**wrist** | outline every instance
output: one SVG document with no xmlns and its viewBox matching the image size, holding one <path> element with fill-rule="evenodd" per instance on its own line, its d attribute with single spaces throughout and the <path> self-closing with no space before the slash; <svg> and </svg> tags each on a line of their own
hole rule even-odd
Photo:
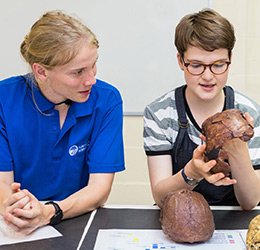
<svg viewBox="0 0 260 250">
<path fill-rule="evenodd" d="M 185 182 L 189 185 L 194 186 L 199 184 L 200 182 L 201 181 L 190 177 L 186 175 L 184 169 L 185 169 L 184 167 L 181 171 L 181 174 Z"/>
<path fill-rule="evenodd" d="M 48 217 L 47 215 L 48 222 L 45 224 L 55 225 L 59 224 L 61 221 L 63 217 L 63 212 L 59 205 L 56 202 L 50 201 L 43 204 L 47 207 L 49 207 Z"/>
<path fill-rule="evenodd" d="M 190 160 L 186 165 L 184 168 L 185 169 L 184 171 L 187 176 L 193 179 L 195 179 L 200 181 L 204 178 L 196 171 L 196 169 L 193 163 L 193 160 Z"/>
<path fill-rule="evenodd" d="M 43 204 L 42 207 L 43 205 L 43 210 L 45 225 L 50 224 L 50 221 L 53 216 L 54 216 L 56 211 L 53 205 L 51 204 Z"/>
</svg>

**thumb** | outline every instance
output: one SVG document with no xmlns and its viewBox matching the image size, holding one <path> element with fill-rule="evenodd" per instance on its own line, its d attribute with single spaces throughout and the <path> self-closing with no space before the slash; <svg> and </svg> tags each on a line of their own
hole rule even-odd
<svg viewBox="0 0 260 250">
<path fill-rule="evenodd" d="M 204 152 L 206 148 L 206 144 L 202 144 L 204 145 L 200 145 L 194 150 L 193 155 L 193 159 L 200 159 L 204 158 Z"/>
<path fill-rule="evenodd" d="M 248 123 L 252 126 L 254 126 L 254 118 L 251 116 L 250 116 L 248 112 L 247 113 L 246 111 L 244 115 Z"/>
<path fill-rule="evenodd" d="M 15 193 L 20 191 L 21 184 L 19 183 L 14 182 L 14 183 L 11 184 L 11 187 L 12 193 Z"/>
</svg>

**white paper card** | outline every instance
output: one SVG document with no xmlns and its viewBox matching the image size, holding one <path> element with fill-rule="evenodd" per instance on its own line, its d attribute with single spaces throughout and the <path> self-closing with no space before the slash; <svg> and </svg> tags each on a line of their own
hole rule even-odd
<svg viewBox="0 0 260 250">
<path fill-rule="evenodd" d="M 124 230 L 110 229 L 108 230 L 99 230 L 94 250 L 109 250 L 113 249 L 128 250 L 146 250 L 163 249 L 167 250 L 171 249 L 182 250 L 210 250 L 246 250 L 245 243 L 245 239 L 247 230 L 215 230 L 212 238 L 206 242 L 202 243 L 195 243 L 191 244 L 183 243 L 176 243 L 172 241 L 160 230 L 136 230 L 126 229 Z"/>
<path fill-rule="evenodd" d="M 0 245 L 4 245 L 17 243 L 31 241 L 49 238 L 62 236 L 62 234 L 57 231 L 54 227 L 47 225 L 37 229 L 30 234 L 31 235 L 26 235 L 19 233 L 16 232 L 6 225 L 1 216 L 0 219 Z"/>
</svg>

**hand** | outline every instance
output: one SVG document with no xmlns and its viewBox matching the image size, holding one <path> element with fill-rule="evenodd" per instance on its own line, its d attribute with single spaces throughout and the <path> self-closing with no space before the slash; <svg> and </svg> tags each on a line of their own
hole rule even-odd
<svg viewBox="0 0 260 250">
<path fill-rule="evenodd" d="M 21 195 L 24 198 L 19 199 L 14 203 L 10 203 L 10 206 L 7 207 L 6 212 L 3 217 L 6 224 L 10 227 L 17 232 L 20 232 L 24 234 L 29 234 L 37 228 L 41 226 L 45 225 L 49 223 L 48 217 L 45 209 L 48 207 L 42 204 L 27 190 L 21 190 L 15 194 L 18 199 Z M 30 203 L 30 207 L 24 205 Z"/>
<path fill-rule="evenodd" d="M 242 140 L 238 138 L 234 138 L 225 143 L 222 147 L 224 150 L 228 152 L 228 156 L 230 157 L 237 158 L 239 159 L 243 153 L 248 151 L 247 144 L 247 142 L 245 142 Z M 252 126 L 253 126 L 254 122 L 254 120 L 246 111 L 245 116 L 245 117 L 248 123 Z"/>
<path fill-rule="evenodd" d="M 206 146 L 206 144 L 204 144 L 199 146 L 194 150 L 192 159 L 190 162 L 191 166 L 186 170 L 190 171 L 186 173 L 187 175 L 188 176 L 198 180 L 202 180 L 204 178 L 210 183 L 214 184 L 216 186 L 225 185 L 231 185 L 236 183 L 237 182 L 235 179 L 231 179 L 228 177 L 224 177 L 226 176 L 222 173 L 213 174 L 209 171 L 215 166 L 216 162 L 217 161 L 213 160 L 206 162 L 204 160 L 204 153 Z"/>
<path fill-rule="evenodd" d="M 16 208 L 30 209 L 30 198 L 23 192 L 21 192 L 20 188 L 21 184 L 19 183 L 12 183 L 11 186 L 11 190 L 12 194 L 5 199 L 3 203 L 5 213 L 13 213 L 13 210 Z"/>
</svg>

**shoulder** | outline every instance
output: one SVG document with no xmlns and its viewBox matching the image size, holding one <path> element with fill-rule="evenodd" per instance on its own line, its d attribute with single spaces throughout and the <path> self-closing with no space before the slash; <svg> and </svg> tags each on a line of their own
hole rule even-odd
<svg viewBox="0 0 260 250">
<path fill-rule="evenodd" d="M 0 81 L 0 88 L 4 89 L 5 88 L 12 86 L 14 86 L 18 84 L 24 83 L 24 81 L 22 77 L 20 76 L 13 76 L 8 78 L 7 78 Z"/>
<path fill-rule="evenodd" d="M 14 76 L 0 81 L 0 94 L 1 100 L 5 99 L 12 100 L 14 97 L 14 99 L 19 98 L 22 96 L 22 93 L 26 93 L 26 85 L 22 77 L 20 76 Z"/>
<path fill-rule="evenodd" d="M 161 96 L 148 105 L 146 107 L 144 111 L 143 138 L 144 144 L 144 148 L 146 152 L 156 152 L 160 155 L 163 151 L 163 154 L 167 153 L 168 154 L 172 147 L 172 144 L 177 134 L 178 128 L 177 118 L 178 118 L 176 109 L 175 100 L 175 89 Z"/>
<path fill-rule="evenodd" d="M 234 89 L 235 101 L 235 108 L 240 109 L 243 113 L 248 112 L 251 116 L 256 117 L 260 115 L 260 106 L 258 103 L 248 96 L 239 91 L 235 90 Z"/>
<path fill-rule="evenodd" d="M 178 129 L 178 122 L 177 124 L 178 117 L 175 102 L 175 89 L 158 98 L 154 101 L 148 105 L 146 107 L 144 111 L 144 131 L 148 131 L 152 130 L 154 134 L 162 134 L 167 137 L 167 140 L 171 140 L 170 138 L 174 132 L 172 131 L 177 131 Z"/>
<path fill-rule="evenodd" d="M 145 107 L 144 114 L 144 116 L 146 116 L 150 113 L 156 114 L 159 115 L 161 114 L 162 115 L 165 117 L 169 116 L 173 117 L 174 116 L 173 113 L 174 113 L 176 109 L 175 98 L 175 89 L 170 91 L 156 99 Z"/>
<path fill-rule="evenodd" d="M 250 156 L 252 163 L 253 166 L 257 166 L 260 165 L 260 149 L 259 145 L 260 139 L 260 107 L 258 103 L 251 98 L 240 92 L 235 90 L 235 108 L 236 108 L 242 111 L 243 113 L 248 112 L 254 119 L 254 135 L 252 139 L 247 142 Z"/>
<path fill-rule="evenodd" d="M 92 90 L 91 90 L 93 94 L 101 98 L 110 97 L 116 98 L 115 99 L 116 101 L 121 102 L 122 102 L 122 98 L 120 93 L 118 89 L 109 83 L 106 82 L 99 79 L 96 79 L 96 84 L 92 86 Z"/>
</svg>

